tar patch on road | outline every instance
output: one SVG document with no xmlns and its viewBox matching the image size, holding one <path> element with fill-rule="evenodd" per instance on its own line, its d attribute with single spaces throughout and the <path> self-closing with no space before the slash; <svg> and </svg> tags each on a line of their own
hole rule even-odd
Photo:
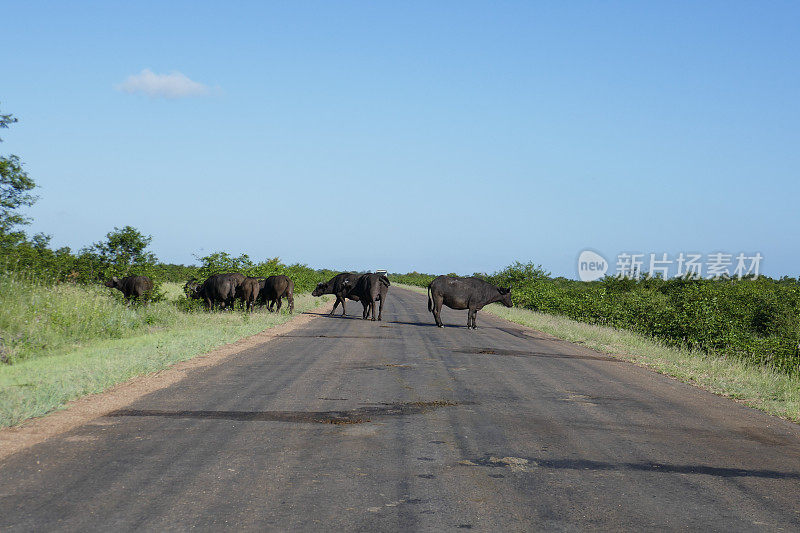
<svg viewBox="0 0 800 533">
<path fill-rule="evenodd" d="M 321 338 L 344 339 L 372 339 L 387 340 L 398 339 L 398 337 L 394 336 L 359 335 L 338 335 L 316 334 L 307 335 L 299 334 L 292 335 L 287 334 L 283 335 L 275 335 L 274 338 Z"/>
<path fill-rule="evenodd" d="M 600 356 L 573 354 L 568 354 L 545 352 L 511 350 L 495 348 L 466 347 L 468 348 L 454 349 L 453 352 L 475 355 L 492 355 L 518 357 L 537 357 L 552 358 L 575 359 L 604 361 L 621 362 L 621 360 L 605 356 Z"/>
<path fill-rule="evenodd" d="M 772 470 L 719 467 L 707 465 L 686 465 L 649 462 L 635 463 L 631 462 L 621 463 L 613 463 L 581 459 L 547 459 L 514 457 L 510 456 L 501 458 L 487 454 L 482 457 L 458 462 L 461 466 L 499 468 L 505 467 L 514 472 L 527 472 L 538 469 L 574 470 L 591 471 L 619 471 L 695 475 L 704 475 L 723 478 L 736 478 L 740 477 L 751 478 L 782 479 L 800 480 L 800 472 L 784 472 Z"/>
<path fill-rule="evenodd" d="M 225 420 L 259 422 L 283 422 L 329 424 L 340 425 L 365 423 L 376 419 L 392 417 L 416 415 L 440 408 L 459 405 L 455 402 L 439 400 L 431 401 L 386 403 L 349 410 L 317 411 L 217 411 L 203 410 L 193 411 L 189 410 L 175 411 L 153 410 L 125 409 L 114 411 L 105 416 L 109 417 L 159 417 L 163 418 Z"/>
</svg>

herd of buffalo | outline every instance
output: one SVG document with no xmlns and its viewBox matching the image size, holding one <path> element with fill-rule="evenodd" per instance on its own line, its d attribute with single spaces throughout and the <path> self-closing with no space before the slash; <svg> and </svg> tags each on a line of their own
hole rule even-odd
<svg viewBox="0 0 800 533">
<path fill-rule="evenodd" d="M 217 307 L 232 309 L 236 300 L 240 300 L 245 310 L 252 311 L 256 304 L 267 305 L 269 311 L 280 311 L 283 297 L 288 300 L 290 314 L 294 309 L 294 282 L 285 275 L 262 277 L 248 277 L 238 273 L 214 274 L 202 282 L 192 279 L 185 284 L 184 291 L 189 298 L 204 300 L 207 309 L 212 310 Z M 444 327 L 440 314 L 442 305 L 458 310 L 468 310 L 467 328 L 476 329 L 476 315 L 478 310 L 493 302 L 499 302 L 508 307 L 512 307 L 511 292 L 508 288 L 497 287 L 479 278 L 461 278 L 449 276 L 438 276 L 428 286 L 428 310 L 432 312 L 437 326 Z M 362 319 L 380 320 L 390 284 L 387 275 L 375 273 L 358 274 L 354 273 L 340 273 L 327 282 L 319 283 L 311 294 L 316 297 L 327 294 L 335 295 L 336 300 L 330 314 L 331 316 L 341 302 L 342 316 L 346 314 L 345 300 L 360 301 L 363 307 Z M 120 290 L 128 301 L 145 297 L 154 287 L 152 280 L 146 276 L 130 276 L 123 278 L 113 277 L 104 284 L 108 287 Z M 375 309 L 378 301 L 380 306 L 376 318 Z"/>
</svg>

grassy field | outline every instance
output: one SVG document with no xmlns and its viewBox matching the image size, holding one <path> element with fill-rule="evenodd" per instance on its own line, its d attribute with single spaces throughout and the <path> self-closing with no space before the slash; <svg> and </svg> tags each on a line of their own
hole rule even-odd
<svg viewBox="0 0 800 533">
<path fill-rule="evenodd" d="M 179 283 L 164 283 L 165 300 L 151 305 L 127 307 L 111 289 L 64 284 L 45 286 L 8 277 L 0 282 L 0 330 L 2 355 L 7 364 L 0 364 L 0 427 L 18 424 L 28 418 L 43 415 L 80 396 L 99 392 L 133 377 L 157 371 L 291 319 L 284 306 L 281 313 L 269 313 L 263 308 L 249 315 L 240 311 L 208 313 L 186 302 Z M 303 294 L 295 296 L 295 315 L 313 308 L 327 300 Z"/>
<path fill-rule="evenodd" d="M 575 342 L 592 349 L 619 357 L 724 396 L 732 398 L 774 415 L 800 423 L 800 378 L 771 370 L 765 367 L 745 363 L 736 359 L 710 355 L 700 351 L 687 350 L 661 344 L 652 338 L 629 331 L 587 324 L 564 317 L 556 316 L 518 308 L 507 308 L 497 304 L 484 307 L 483 311 L 571 342 Z M 394 283 L 399 287 L 426 295 L 426 288 Z"/>
</svg>

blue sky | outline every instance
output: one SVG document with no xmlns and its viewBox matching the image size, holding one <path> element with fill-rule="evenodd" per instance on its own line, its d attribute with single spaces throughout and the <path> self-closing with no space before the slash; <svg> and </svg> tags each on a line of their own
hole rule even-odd
<svg viewBox="0 0 800 533">
<path fill-rule="evenodd" d="M 52 234 L 54 245 L 78 248 L 99 240 L 115 226 L 131 225 L 153 236 L 153 249 L 161 260 L 183 263 L 216 250 L 332 268 L 465 273 L 496 270 L 515 260 L 533 261 L 558 274 L 575 277 L 578 252 L 591 247 L 613 262 L 617 252 L 761 252 L 768 275 L 800 274 L 798 194 L 800 190 L 800 5 L 795 2 L 450 2 L 130 2 L 16 2 L 0 6 L 5 25 L 0 37 L 0 108 L 21 121 L 1 135 L 0 153 L 19 155 L 39 187 L 31 231 Z"/>
</svg>

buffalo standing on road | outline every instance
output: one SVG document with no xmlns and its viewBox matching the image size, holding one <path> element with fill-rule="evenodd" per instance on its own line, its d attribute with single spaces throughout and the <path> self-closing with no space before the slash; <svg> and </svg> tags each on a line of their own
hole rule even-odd
<svg viewBox="0 0 800 533">
<path fill-rule="evenodd" d="M 282 303 L 282 298 L 286 297 L 289 304 L 289 312 L 293 314 L 294 306 L 293 292 L 294 290 L 294 283 L 291 279 L 284 275 L 278 275 L 276 276 L 270 276 L 263 280 L 260 280 L 260 290 L 259 299 L 268 303 L 268 311 L 273 312 L 273 305 L 277 302 L 277 310 L 279 313 Z"/>
<path fill-rule="evenodd" d="M 342 316 L 346 314 L 345 300 L 348 298 L 354 301 L 359 301 L 358 296 L 351 293 L 361 275 L 352 273 L 340 273 L 327 282 L 323 282 L 319 283 L 312 293 L 312 296 L 317 297 L 326 294 L 332 294 L 336 296 L 336 300 L 332 309 L 328 315 L 333 315 L 335 310 L 341 301 L 343 309 Z"/>
<path fill-rule="evenodd" d="M 390 283 L 387 277 L 374 273 L 361 275 L 357 281 L 355 286 L 349 294 L 357 296 L 363 305 L 363 313 L 362 318 L 367 319 L 371 311 L 372 316 L 371 320 L 375 322 L 375 302 L 380 300 L 380 305 L 377 320 L 382 320 L 382 310 L 386 297 Z M 349 280 L 344 283 L 349 286 Z"/>
<path fill-rule="evenodd" d="M 440 317 L 441 308 L 443 304 L 453 309 L 459 310 L 468 309 L 468 321 L 467 328 L 477 329 L 476 322 L 476 313 L 486 305 L 495 302 L 500 302 L 507 307 L 512 307 L 510 289 L 498 287 L 478 278 L 458 278 L 446 276 L 439 276 L 428 285 L 428 308 L 433 314 L 438 327 L 444 327 Z"/>
<path fill-rule="evenodd" d="M 104 283 L 105 287 L 119 289 L 123 294 L 128 304 L 131 299 L 138 300 L 145 296 L 149 296 L 154 286 L 152 280 L 146 276 L 131 276 L 120 278 L 114 276 Z"/>
</svg>

